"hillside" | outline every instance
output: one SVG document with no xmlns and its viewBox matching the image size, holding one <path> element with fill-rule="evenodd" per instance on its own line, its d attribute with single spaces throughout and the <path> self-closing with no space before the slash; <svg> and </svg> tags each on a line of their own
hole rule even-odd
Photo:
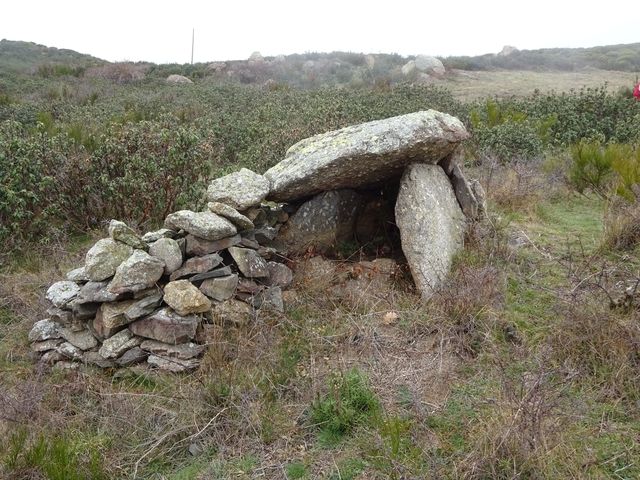
<svg viewBox="0 0 640 480">
<path fill-rule="evenodd" d="M 48 47 L 31 42 L 17 41 L 2 39 L 0 42 L 0 72 L 35 72 L 42 68 L 60 66 L 75 68 L 104 64 L 105 61 L 89 55 L 80 53 L 69 49 L 60 49 L 53 47 Z"/>
<path fill-rule="evenodd" d="M 16 82 L 16 76 L 32 79 L 71 76 L 83 78 L 100 78 L 119 83 L 163 80 L 170 74 L 184 75 L 195 81 L 205 81 L 216 84 L 264 85 L 269 88 L 290 87 L 309 89 L 339 86 L 353 88 L 370 87 L 383 88 L 400 83 L 435 84 L 449 87 L 472 97 L 507 93 L 494 83 L 504 76 L 509 84 L 508 92 L 518 94 L 522 88 L 526 91 L 555 89 L 562 91 L 583 86 L 596 87 L 607 81 L 612 90 L 630 86 L 640 70 L 640 43 L 589 48 L 524 50 L 507 47 L 500 53 L 471 57 L 449 57 L 441 59 L 447 72 L 435 72 L 429 68 L 413 68 L 418 57 L 393 54 L 369 54 L 349 52 L 310 53 L 264 57 L 255 51 L 248 59 L 194 64 L 112 63 L 71 50 L 48 47 L 27 42 L 1 40 L 0 45 L 0 90 L 8 94 L 17 89 L 24 92 L 26 86 L 20 81 Z"/>
</svg>

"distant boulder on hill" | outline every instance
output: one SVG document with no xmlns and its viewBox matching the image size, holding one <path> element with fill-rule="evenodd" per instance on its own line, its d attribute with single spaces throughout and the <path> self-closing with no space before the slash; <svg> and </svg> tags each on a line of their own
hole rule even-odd
<svg viewBox="0 0 640 480">
<path fill-rule="evenodd" d="M 193 81 L 186 77 L 181 75 L 173 74 L 171 75 L 170 75 L 166 78 L 166 82 L 172 84 L 193 84 Z"/>
<path fill-rule="evenodd" d="M 446 71 L 446 70 L 443 64 L 438 58 L 425 55 L 418 55 L 415 59 L 408 62 L 402 67 L 402 72 L 404 76 L 414 75 L 416 71 L 417 73 L 438 76 L 443 75 Z"/>
<path fill-rule="evenodd" d="M 519 51 L 516 47 L 507 45 L 505 45 L 501 51 L 496 55 L 499 56 L 508 56 Z"/>
</svg>

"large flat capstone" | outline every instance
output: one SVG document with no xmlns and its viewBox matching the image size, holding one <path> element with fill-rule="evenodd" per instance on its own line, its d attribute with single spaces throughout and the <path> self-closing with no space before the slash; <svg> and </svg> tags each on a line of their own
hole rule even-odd
<svg viewBox="0 0 640 480">
<path fill-rule="evenodd" d="M 424 299 L 428 299 L 441 284 L 449 272 L 454 254 L 462 248 L 465 222 L 465 218 L 459 205 L 448 177 L 439 165 L 413 164 L 406 169 L 400 182 L 400 187 L 395 208 L 396 222 L 400 232 L 402 249 L 409 265 L 416 287 Z"/>
<path fill-rule="evenodd" d="M 301 141 L 289 148 L 284 159 L 264 174 L 272 186 L 267 199 L 277 201 L 291 201 L 325 191 L 346 188 L 358 188 L 400 176 L 407 165 L 418 162 L 435 164 L 453 151 L 460 142 L 469 136 L 462 122 L 453 116 L 432 110 L 428 110 L 361 124 L 314 136 Z"/>
</svg>

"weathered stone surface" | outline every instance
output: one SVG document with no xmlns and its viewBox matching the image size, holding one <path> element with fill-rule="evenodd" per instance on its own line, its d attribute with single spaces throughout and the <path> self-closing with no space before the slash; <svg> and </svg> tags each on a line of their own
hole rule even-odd
<svg viewBox="0 0 640 480">
<path fill-rule="evenodd" d="M 216 253 L 188 259 L 180 268 L 171 274 L 170 279 L 172 281 L 193 275 L 210 271 L 222 263 L 222 257 Z"/>
<path fill-rule="evenodd" d="M 234 208 L 226 204 L 218 202 L 209 202 L 208 205 L 209 210 L 214 213 L 224 217 L 231 221 L 238 229 L 240 231 L 246 230 L 255 228 L 253 222 Z"/>
<path fill-rule="evenodd" d="M 186 253 L 190 256 L 201 256 L 220 251 L 236 245 L 240 243 L 242 238 L 240 235 L 236 235 L 216 241 L 210 241 L 191 235 L 187 235 L 186 240 Z"/>
<path fill-rule="evenodd" d="M 82 354 L 83 354 L 82 350 L 75 346 L 69 342 L 64 342 L 56 348 L 56 351 L 65 357 L 71 359 L 78 359 L 82 358 Z"/>
<path fill-rule="evenodd" d="M 224 277 L 207 279 L 203 281 L 199 288 L 206 296 L 217 301 L 224 301 L 232 298 L 236 290 L 238 283 L 238 275 L 234 274 Z"/>
<path fill-rule="evenodd" d="M 84 266 L 73 269 L 73 270 L 67 272 L 66 277 L 67 280 L 80 283 L 89 281 L 89 278 L 87 274 Z"/>
<path fill-rule="evenodd" d="M 220 322 L 225 322 L 237 325 L 244 325 L 248 323 L 253 316 L 253 309 L 246 303 L 233 299 L 231 299 L 216 305 L 215 304 L 212 311 L 214 319 Z"/>
<path fill-rule="evenodd" d="M 72 321 L 72 312 L 68 310 L 64 310 L 56 307 L 53 307 L 46 310 L 50 320 L 62 326 L 69 326 Z"/>
<path fill-rule="evenodd" d="M 196 331 L 199 321 L 198 317 L 192 315 L 188 316 L 180 316 L 170 308 L 164 308 L 156 312 L 132 323 L 129 327 L 132 332 L 143 337 L 157 340 L 166 343 L 176 344 L 185 343 L 191 340 L 195 337 Z"/>
<path fill-rule="evenodd" d="M 174 239 L 168 238 L 162 238 L 149 245 L 149 254 L 154 257 L 156 257 L 163 261 L 165 265 L 164 274 L 169 275 L 180 268 L 182 265 L 183 259 L 182 252 L 178 243 Z"/>
<path fill-rule="evenodd" d="M 41 364 L 51 365 L 65 358 L 57 349 L 55 350 L 50 350 L 45 352 L 40 359 Z"/>
<path fill-rule="evenodd" d="M 274 286 L 266 289 L 259 294 L 260 298 L 260 308 L 265 309 L 263 308 L 276 311 L 281 313 L 284 312 L 284 305 L 282 295 L 282 290 L 279 286 Z"/>
<path fill-rule="evenodd" d="M 227 249 L 233 258 L 242 274 L 246 277 L 253 278 L 263 278 L 268 277 L 269 273 L 266 261 L 253 250 L 239 247 L 232 247 Z"/>
<path fill-rule="evenodd" d="M 102 281 L 114 275 L 117 267 L 133 254 L 133 248 L 128 245 L 116 241 L 110 238 L 106 238 L 98 241 L 87 253 L 85 259 L 85 270 L 87 275 L 91 281 Z"/>
<path fill-rule="evenodd" d="M 89 330 L 84 330 L 77 332 L 75 332 L 68 328 L 60 328 L 60 332 L 63 338 L 68 342 L 74 346 L 81 350 L 89 350 L 97 346 L 98 344 L 97 340 Z"/>
<path fill-rule="evenodd" d="M 128 320 L 132 321 L 152 313 L 159 307 L 162 302 L 163 295 L 161 291 L 156 291 L 140 299 L 133 301 L 129 307 L 124 310 L 124 315 Z"/>
<path fill-rule="evenodd" d="M 357 188 L 382 182 L 401 175 L 405 167 L 414 162 L 436 163 L 454 150 L 458 143 L 469 137 L 462 123 L 455 117 L 432 110 L 428 110 L 357 125 L 326 133 L 303 140 L 289 149 L 284 160 L 270 169 L 264 174 L 271 184 L 271 190 L 268 198 L 275 201 L 291 201 L 326 191 L 347 188 Z"/>
<path fill-rule="evenodd" d="M 167 304 L 177 313 L 184 316 L 196 313 L 203 313 L 211 309 L 211 301 L 195 286 L 187 280 L 179 280 L 168 283 L 165 287 L 163 300 Z"/>
<path fill-rule="evenodd" d="M 144 351 L 139 347 L 134 347 L 121 355 L 115 362 L 119 367 L 124 367 L 140 363 L 146 360 L 148 356 L 148 352 Z"/>
<path fill-rule="evenodd" d="M 100 305 L 99 303 L 79 303 L 76 299 L 69 303 L 69 307 L 71 307 L 72 313 L 73 324 L 77 324 L 79 322 L 90 319 L 94 317 Z"/>
<path fill-rule="evenodd" d="M 140 346 L 141 349 L 153 354 L 173 358 L 183 359 L 184 360 L 197 357 L 203 353 L 205 346 L 196 344 L 191 342 L 177 345 L 169 344 L 152 340 L 144 340 Z"/>
<path fill-rule="evenodd" d="M 96 282 L 90 281 L 81 288 L 77 298 L 75 304 L 111 302 L 117 301 L 120 296 L 108 291 L 107 289 L 109 282 L 104 281 L 102 282 Z"/>
<path fill-rule="evenodd" d="M 456 149 L 450 154 L 443 158 L 438 163 L 450 178 L 453 174 L 453 169 L 457 166 L 463 164 L 463 151 L 461 147 Z"/>
<path fill-rule="evenodd" d="M 115 367 L 115 363 L 113 360 L 104 358 L 99 352 L 95 351 L 91 351 L 87 352 L 84 352 L 82 356 L 82 361 L 86 364 L 95 365 L 101 368 L 111 368 Z"/>
<path fill-rule="evenodd" d="M 147 250 L 148 246 L 133 229 L 128 226 L 123 222 L 118 220 L 112 219 L 109 224 L 108 231 L 110 237 L 115 240 L 135 248 Z"/>
<path fill-rule="evenodd" d="M 165 266 L 163 261 L 141 250 L 135 250 L 131 256 L 119 265 L 113 278 L 108 287 L 108 291 L 118 294 L 128 292 L 135 292 L 150 288 L 162 277 Z"/>
<path fill-rule="evenodd" d="M 228 220 L 212 212 L 195 212 L 188 210 L 181 210 L 167 216 L 165 220 L 165 226 L 174 229 L 182 229 L 189 233 L 206 240 L 215 241 L 237 234 L 237 228 Z"/>
<path fill-rule="evenodd" d="M 166 82 L 170 84 L 193 84 L 193 81 L 187 77 L 177 74 L 171 74 L 166 78 Z"/>
<path fill-rule="evenodd" d="M 293 254 L 303 254 L 309 249 L 322 253 L 332 252 L 339 243 L 353 239 L 356 218 L 363 205 L 363 198 L 353 190 L 346 189 L 337 191 L 330 191 L 319 194 L 303 204 L 298 210 L 282 228 L 277 239 L 284 243 L 286 252 Z"/>
<path fill-rule="evenodd" d="M 44 319 L 34 323 L 32 328 L 28 335 L 29 342 L 38 342 L 53 339 L 61 338 L 61 333 L 60 333 L 58 324 L 55 323 L 48 319 Z"/>
<path fill-rule="evenodd" d="M 444 66 L 442 62 L 437 58 L 432 56 L 422 55 L 417 55 L 414 61 L 415 63 L 416 69 L 422 72 L 438 75 L 443 75 L 446 71 Z"/>
<path fill-rule="evenodd" d="M 232 274 L 231 267 L 223 267 L 218 269 L 207 272 L 195 275 L 189 279 L 191 283 L 195 283 L 209 279 L 223 277 L 228 276 Z"/>
<path fill-rule="evenodd" d="M 234 208 L 239 211 L 243 211 L 251 207 L 259 204 L 266 197 L 269 192 L 270 186 L 269 181 L 264 177 L 243 167 L 241 170 L 217 179 L 213 180 L 208 187 L 207 194 L 208 200 L 212 202 L 218 202 L 226 204 Z"/>
<path fill-rule="evenodd" d="M 453 256 L 462 246 L 465 220 L 454 194 L 448 178 L 440 166 L 435 165 L 413 164 L 407 168 L 400 182 L 400 189 L 396 204 L 396 222 L 400 231 L 402 247 L 417 288 L 424 299 L 429 298 L 448 274 Z"/>
<path fill-rule="evenodd" d="M 194 370 L 199 367 L 200 363 L 198 360 L 194 359 L 183 360 L 176 358 L 172 358 L 155 355 L 150 355 L 147 360 L 148 364 L 163 370 L 178 373 Z"/>
<path fill-rule="evenodd" d="M 50 286 L 46 293 L 45 298 L 59 308 L 63 308 L 79 294 L 81 288 L 74 282 L 66 280 L 57 282 Z"/>
<path fill-rule="evenodd" d="M 43 352 L 56 349 L 60 344 L 64 342 L 64 340 L 60 338 L 56 339 L 52 339 L 41 341 L 31 343 L 31 349 L 36 352 Z"/>
<path fill-rule="evenodd" d="M 144 242 L 148 243 L 152 243 L 162 238 L 170 238 L 175 239 L 178 235 L 176 231 L 167 228 L 163 228 L 158 230 L 150 232 L 145 233 L 141 238 Z"/>
<path fill-rule="evenodd" d="M 99 354 L 104 358 L 108 359 L 120 357 L 124 352 L 139 345 L 144 340 L 139 337 L 134 336 L 128 328 L 117 333 L 111 337 L 105 340 L 99 350 Z"/>
<path fill-rule="evenodd" d="M 465 177 L 460 167 L 456 165 L 453 169 L 450 179 L 454 190 L 455 195 L 462 210 L 466 217 L 473 220 L 478 218 L 480 208 L 481 208 L 470 184 Z"/>
<path fill-rule="evenodd" d="M 109 338 L 128 324 L 133 320 L 126 317 L 124 313 L 138 301 L 132 300 L 127 301 L 104 303 L 99 308 L 93 321 L 93 329 L 100 338 Z"/>
<path fill-rule="evenodd" d="M 285 265 L 281 263 L 271 261 L 267 263 L 267 267 L 269 272 L 269 277 L 265 281 L 266 284 L 270 286 L 278 286 L 284 289 L 290 286 L 293 280 L 293 273 L 290 268 Z"/>
<path fill-rule="evenodd" d="M 478 205 L 478 216 L 481 217 L 487 214 L 487 204 L 486 195 L 485 191 L 480 182 L 476 179 L 472 179 L 470 182 L 471 188 Z"/>
<path fill-rule="evenodd" d="M 257 284 L 255 281 L 245 278 L 241 278 L 238 283 L 237 288 L 238 292 L 244 293 L 255 294 L 263 290 L 266 286 Z"/>
</svg>

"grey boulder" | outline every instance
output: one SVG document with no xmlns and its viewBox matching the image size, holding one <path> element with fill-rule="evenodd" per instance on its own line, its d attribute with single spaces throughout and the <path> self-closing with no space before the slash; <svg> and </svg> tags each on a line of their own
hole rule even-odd
<svg viewBox="0 0 640 480">
<path fill-rule="evenodd" d="M 92 281 L 102 281 L 114 275 L 116 268 L 132 254 L 133 250 L 130 246 L 114 240 L 110 238 L 106 238 L 98 241 L 87 253 L 85 259 L 85 271 L 88 277 Z"/>
<path fill-rule="evenodd" d="M 400 232 L 402 249 L 405 255 L 417 288 L 424 299 L 428 299 L 440 285 L 449 272 L 453 257 L 463 247 L 463 239 L 465 220 L 448 178 L 439 165 L 413 164 L 407 168 L 401 179 L 399 192 L 395 208 L 397 225 Z"/>
<path fill-rule="evenodd" d="M 158 258 L 163 261 L 165 265 L 164 274 L 169 275 L 181 267 L 183 260 L 181 248 L 176 240 L 169 238 L 161 238 L 149 245 L 149 254 L 154 257 Z"/>
<path fill-rule="evenodd" d="M 317 195 L 303 204 L 281 229 L 278 235 L 278 240 L 284 244 L 286 252 L 293 254 L 304 254 L 309 248 L 322 254 L 333 250 L 342 242 L 353 239 L 356 218 L 363 205 L 363 199 L 358 193 L 349 189 L 325 192 Z"/>
<path fill-rule="evenodd" d="M 109 236 L 113 239 L 121 242 L 134 248 L 143 249 L 147 250 L 148 246 L 134 230 L 121 221 L 117 220 L 111 220 L 108 229 Z"/>
<path fill-rule="evenodd" d="M 135 250 L 131 256 L 119 265 L 111 282 L 108 287 L 108 292 L 119 294 L 129 292 L 138 292 L 152 287 L 163 276 L 165 265 L 163 261 L 141 250 Z"/>
<path fill-rule="evenodd" d="M 416 162 L 436 163 L 452 152 L 461 141 L 467 139 L 469 135 L 461 121 L 454 117 L 434 110 L 427 110 L 352 126 L 308 138 L 290 147 L 282 161 L 263 174 L 270 181 L 271 187 L 268 199 L 276 201 L 291 201 L 325 191 L 347 188 L 357 188 L 376 184 L 400 176 L 407 165 Z"/>
<path fill-rule="evenodd" d="M 133 335 L 129 329 L 126 329 L 119 332 L 113 336 L 105 340 L 98 352 L 104 359 L 114 359 L 120 357 L 125 352 L 130 349 L 140 345 L 143 339 L 140 338 Z"/>
<path fill-rule="evenodd" d="M 255 250 L 237 247 L 230 247 L 228 250 L 234 260 L 238 266 L 238 268 L 245 277 L 254 278 L 264 278 L 269 276 L 269 271 L 266 262 Z"/>
<path fill-rule="evenodd" d="M 188 342 L 194 338 L 200 320 L 195 315 L 185 316 L 179 315 L 170 308 L 163 308 L 148 316 L 134 322 L 129 326 L 130 330 L 137 335 L 166 343 L 177 344 Z"/>
<path fill-rule="evenodd" d="M 50 286 L 46 293 L 45 297 L 55 306 L 59 308 L 63 308 L 69 304 L 72 300 L 76 298 L 80 291 L 80 287 L 73 281 L 63 280 L 65 281 L 59 281 Z"/>
<path fill-rule="evenodd" d="M 217 301 L 224 301 L 232 298 L 235 293 L 238 283 L 238 274 L 234 274 L 224 277 L 207 279 L 203 281 L 199 288 L 207 297 Z"/>
<path fill-rule="evenodd" d="M 234 208 L 239 211 L 243 211 L 251 207 L 259 204 L 268 195 L 270 188 L 269 180 L 265 177 L 245 168 L 238 171 L 212 181 L 209 186 L 207 192 L 208 201 L 224 203 Z"/>
<path fill-rule="evenodd" d="M 206 240 L 214 241 L 237 234 L 237 230 L 233 223 L 226 219 L 212 212 L 195 212 L 188 210 L 182 210 L 168 215 L 165 220 L 165 226 L 172 229 L 182 229 L 189 233 Z"/>
<path fill-rule="evenodd" d="M 208 207 L 210 211 L 226 218 L 236 225 L 240 231 L 244 230 L 253 229 L 254 225 L 252 221 L 244 215 L 240 213 L 234 208 L 226 204 L 218 202 L 209 202 Z"/>
</svg>

